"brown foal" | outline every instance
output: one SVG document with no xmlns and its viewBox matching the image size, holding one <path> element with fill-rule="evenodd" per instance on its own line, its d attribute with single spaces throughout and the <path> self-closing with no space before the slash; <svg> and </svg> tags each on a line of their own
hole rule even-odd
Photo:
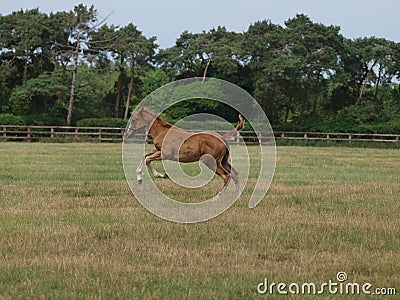
<svg viewBox="0 0 400 300">
<path fill-rule="evenodd" d="M 239 193 L 239 173 L 231 165 L 228 160 L 229 156 L 229 149 L 226 140 L 233 136 L 234 133 L 242 129 L 244 125 L 244 118 L 239 114 L 239 121 L 236 127 L 223 136 L 213 131 L 207 131 L 195 133 L 188 132 L 165 121 L 154 113 L 142 107 L 132 116 L 130 124 L 126 133 L 128 137 L 141 128 L 145 128 L 153 140 L 156 149 L 150 152 L 145 153 L 137 169 L 137 182 L 142 183 L 142 170 L 144 162 L 155 177 L 160 178 L 168 178 L 167 174 L 162 174 L 156 171 L 151 164 L 152 161 L 169 160 L 186 163 L 200 161 L 222 178 L 224 182 L 220 192 L 224 191 L 228 184 L 231 176 L 235 184 L 237 192 Z"/>
</svg>

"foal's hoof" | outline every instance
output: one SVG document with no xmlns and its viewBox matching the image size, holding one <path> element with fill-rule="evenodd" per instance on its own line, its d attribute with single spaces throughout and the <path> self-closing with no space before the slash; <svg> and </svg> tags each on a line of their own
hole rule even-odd
<svg viewBox="0 0 400 300">
<path fill-rule="evenodd" d="M 143 181 L 143 179 L 139 179 L 137 180 L 140 185 Z"/>
</svg>

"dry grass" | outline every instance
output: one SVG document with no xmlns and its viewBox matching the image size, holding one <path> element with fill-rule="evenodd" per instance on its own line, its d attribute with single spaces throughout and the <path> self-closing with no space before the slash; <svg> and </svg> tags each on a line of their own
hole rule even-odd
<svg viewBox="0 0 400 300">
<path fill-rule="evenodd" d="M 205 223 L 185 225 L 164 221 L 148 213 L 133 197 L 126 183 L 121 164 L 121 146 L 113 144 L 44 144 L 0 143 L 0 298 L 131 298 L 204 299 L 259 298 L 255 288 L 265 277 L 274 282 L 311 282 L 320 283 L 335 280 L 336 272 L 345 271 L 351 282 L 370 282 L 375 287 L 395 287 L 400 294 L 400 201 L 400 150 L 382 149 L 279 147 L 276 173 L 272 186 L 265 199 L 253 211 L 247 208 L 251 190 L 246 190 L 238 202 L 221 216 Z M 220 181 L 211 183 L 219 187 Z"/>
</svg>

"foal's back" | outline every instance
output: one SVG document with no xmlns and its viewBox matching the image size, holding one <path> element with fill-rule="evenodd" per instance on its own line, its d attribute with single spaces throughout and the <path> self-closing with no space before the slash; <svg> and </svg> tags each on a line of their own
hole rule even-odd
<svg viewBox="0 0 400 300">
<path fill-rule="evenodd" d="M 221 135 L 213 131 L 207 131 L 195 133 L 191 133 L 177 127 L 172 127 L 168 132 L 156 139 L 155 144 L 156 148 L 162 150 L 163 159 L 173 160 L 183 162 L 194 162 L 199 160 L 203 155 L 207 154 L 213 156 L 216 161 L 220 161 L 226 153 L 227 149 Z"/>
</svg>

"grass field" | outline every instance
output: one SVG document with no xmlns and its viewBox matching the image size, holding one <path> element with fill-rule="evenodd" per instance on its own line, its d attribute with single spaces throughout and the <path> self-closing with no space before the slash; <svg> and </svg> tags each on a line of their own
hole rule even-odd
<svg viewBox="0 0 400 300">
<path fill-rule="evenodd" d="M 251 190 L 245 190 L 243 196 L 225 214 L 204 223 L 183 225 L 162 220 L 148 213 L 134 198 L 125 180 L 121 160 L 121 146 L 117 144 L 86 144 L 0 143 L 0 298 L 62 298 L 197 299 L 240 299 L 287 298 L 281 295 L 257 295 L 257 285 L 267 277 L 269 282 L 297 283 L 314 282 L 317 286 L 330 280 L 336 281 L 336 274 L 342 270 L 349 276 L 346 282 L 371 283 L 374 288 L 397 288 L 397 294 L 389 299 L 399 299 L 400 288 L 400 151 L 395 149 L 326 148 L 310 147 L 277 147 L 277 171 L 266 198 L 253 211 L 247 208 Z M 343 296 L 324 293 L 329 299 L 339 299 Z M 218 188 L 221 183 L 217 178 L 214 184 Z M 360 295 L 354 298 L 374 298 Z M 321 298 L 316 295 L 308 298 Z"/>
</svg>

